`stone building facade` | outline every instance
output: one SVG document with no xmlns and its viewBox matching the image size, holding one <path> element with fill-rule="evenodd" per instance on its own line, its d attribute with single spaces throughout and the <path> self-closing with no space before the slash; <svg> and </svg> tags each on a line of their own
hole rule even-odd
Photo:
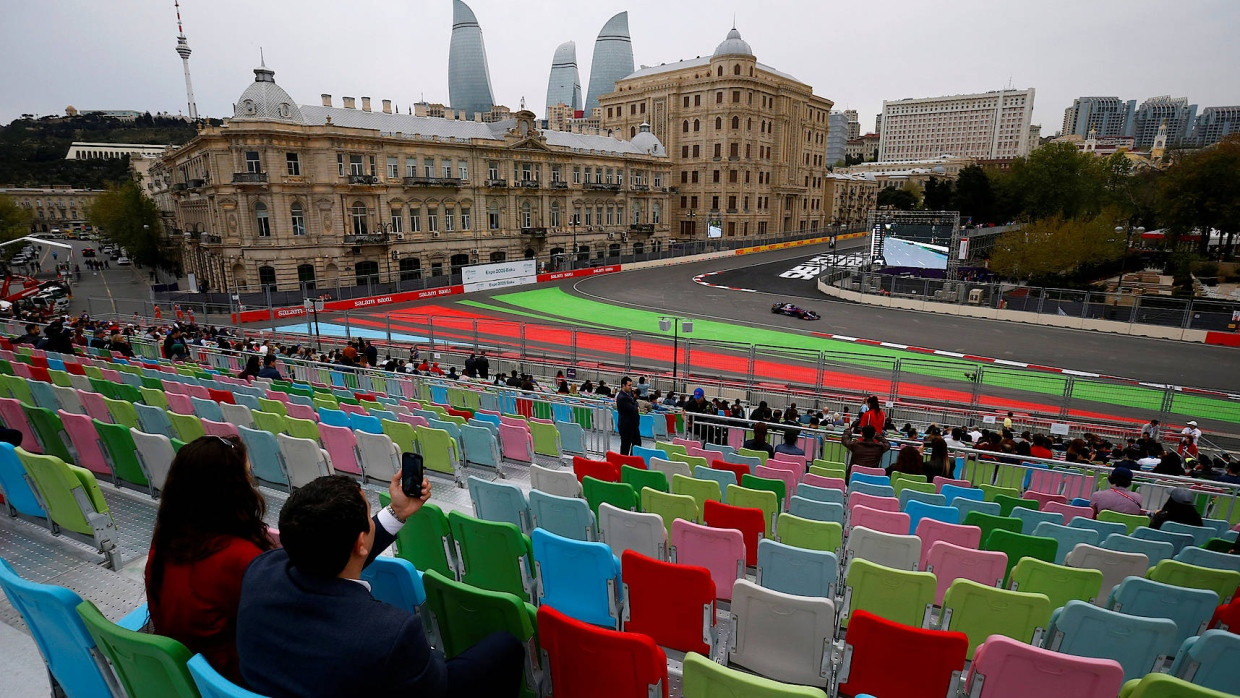
<svg viewBox="0 0 1240 698">
<path fill-rule="evenodd" d="M 830 223 L 836 227 L 851 227 L 865 224 L 869 213 L 877 207 L 876 200 L 880 187 L 874 176 L 862 173 L 855 174 L 831 173 L 826 176 L 826 203 L 831 216 Z"/>
<path fill-rule="evenodd" d="M 682 239 L 705 238 L 709 227 L 719 226 L 724 236 L 748 236 L 787 231 L 824 229 L 830 222 L 830 212 L 825 205 L 826 191 L 828 116 L 834 102 L 813 94 L 811 86 L 759 62 L 735 28 L 710 56 L 640 69 L 616 83 L 615 92 L 599 97 L 603 128 L 615 128 L 621 137 L 631 137 L 645 122 L 666 147 L 673 171 L 673 234 Z"/>
<path fill-rule="evenodd" d="M 520 111 L 509 120 L 492 123 L 417 116 L 370 109 L 369 97 L 358 110 L 350 97 L 343 106 L 297 105 L 274 81 L 274 73 L 264 67 L 255 70 L 256 79 L 237 102 L 235 116 L 219 127 L 204 126 L 193 141 L 168 153 L 149 173 L 149 192 L 156 201 L 171 201 L 171 233 L 181 243 L 184 268 L 212 290 L 313 287 L 406 281 L 452 275 L 471 264 L 535 258 L 554 268 L 566 266 L 576 244 L 578 263 L 659 250 L 668 240 L 670 166 L 661 142 L 645 131 L 630 140 L 538 130 L 532 112 Z"/>
<path fill-rule="evenodd" d="M 0 196 L 8 196 L 14 204 L 30 212 L 32 217 L 30 233 L 46 233 L 91 232 L 95 229 L 88 223 L 88 212 L 95 198 L 102 194 L 103 190 L 77 189 L 64 184 L 39 187 L 0 187 Z"/>
</svg>

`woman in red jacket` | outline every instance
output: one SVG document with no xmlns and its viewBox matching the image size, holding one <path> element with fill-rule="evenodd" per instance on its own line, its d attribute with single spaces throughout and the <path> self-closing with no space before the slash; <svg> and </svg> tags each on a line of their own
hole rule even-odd
<svg viewBox="0 0 1240 698">
<path fill-rule="evenodd" d="M 252 482 L 245 446 L 235 437 L 203 436 L 181 448 L 173 460 L 162 494 L 146 569 L 147 602 L 154 632 L 178 640 L 195 653 L 202 653 L 217 671 L 239 683 L 240 679 L 235 633 L 242 577 L 249 563 L 259 554 L 274 547 L 263 519 L 267 506 Z"/>
<path fill-rule="evenodd" d="M 879 434 L 883 433 L 886 420 L 886 416 L 880 407 L 879 399 L 873 395 L 867 398 L 866 403 L 868 410 L 859 416 L 857 426 L 858 430 L 867 425 L 872 425 Z"/>
</svg>

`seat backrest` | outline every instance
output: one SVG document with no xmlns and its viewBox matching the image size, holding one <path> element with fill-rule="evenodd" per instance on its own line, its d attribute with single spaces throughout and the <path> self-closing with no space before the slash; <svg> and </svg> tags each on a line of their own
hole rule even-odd
<svg viewBox="0 0 1240 698">
<path fill-rule="evenodd" d="M 900 501 L 893 496 L 880 496 L 854 491 L 848 494 L 847 499 L 847 507 L 850 512 L 855 506 L 864 506 L 881 511 L 896 512 L 900 511 Z"/>
<path fill-rule="evenodd" d="M 566 497 L 581 497 L 581 483 L 572 471 L 566 470 L 559 470 L 542 466 L 535 464 L 531 464 L 530 468 L 531 488 L 550 494 Z"/>
<path fill-rule="evenodd" d="M 756 565 L 758 541 L 765 535 L 770 518 L 762 509 L 728 505 L 714 500 L 706 500 L 703 509 L 703 521 L 706 525 L 718 528 L 729 528 L 737 530 L 743 534 L 746 550 L 746 565 L 751 566 Z"/>
<path fill-rule="evenodd" d="M 847 485 L 845 480 L 841 477 L 828 476 L 810 472 L 805 475 L 800 482 L 818 487 L 838 490 L 843 496 L 847 491 Z"/>
<path fill-rule="evenodd" d="M 169 412 L 168 416 L 178 439 L 186 443 L 189 443 L 206 434 L 199 417 L 191 414 L 182 414 L 174 412 Z"/>
<path fill-rule="evenodd" d="M 870 495 L 876 497 L 893 498 L 898 503 L 895 490 L 891 486 L 855 481 L 855 475 L 853 480 L 849 482 L 848 491 L 851 495 L 855 493 Z"/>
<path fill-rule="evenodd" d="M 1077 656 L 1113 659 L 1123 667 L 1125 680 L 1139 678 L 1162 667 L 1164 657 L 1172 656 L 1175 651 L 1176 624 L 1169 619 L 1145 618 L 1109 610 L 1093 604 L 1072 600 L 1053 613 L 1044 645 L 1047 649 Z"/>
<path fill-rule="evenodd" d="M 162 490 L 175 456 L 175 451 L 169 438 L 161 434 L 151 434 L 130 428 L 130 434 L 136 448 L 137 456 L 150 485 L 156 490 Z M 269 460 L 269 456 L 261 450 L 256 450 L 247 446 L 256 477 L 260 471 L 259 459 Z M 269 467 L 265 461 L 261 467 Z M 280 460 L 274 467 L 279 468 Z"/>
<path fill-rule="evenodd" d="M 677 461 L 673 461 L 658 457 L 652 457 L 648 464 L 648 468 L 656 471 L 663 472 L 670 482 L 674 475 L 678 474 L 687 477 L 692 477 L 692 470 L 691 466 L 685 463 Z"/>
<path fill-rule="evenodd" d="M 907 513 L 887 511 L 872 508 L 862 505 L 857 505 L 850 508 L 848 520 L 848 531 L 857 526 L 861 526 L 877 531 L 899 535 L 907 535 L 911 534 L 910 517 Z"/>
<path fill-rule="evenodd" d="M 356 431 L 367 432 L 373 434 L 378 434 L 382 433 L 382 426 L 378 417 L 371 416 L 363 413 L 350 413 L 348 418 L 350 427 Z"/>
<path fill-rule="evenodd" d="M 218 403 L 213 400 L 194 397 L 189 398 L 195 414 L 201 418 L 213 421 L 223 421 L 223 416 Z"/>
<path fill-rule="evenodd" d="M 915 533 L 922 541 L 922 554 L 919 569 L 925 570 L 927 554 L 932 545 L 938 541 L 945 541 L 962 547 L 975 549 L 979 546 L 981 538 L 981 529 L 976 526 L 968 526 L 952 524 L 930 518 L 922 518 L 919 522 Z"/>
<path fill-rule="evenodd" d="M 665 492 L 671 491 L 666 475 L 661 472 L 642 468 L 638 468 L 627 465 L 621 465 L 620 470 L 621 482 L 629 485 L 639 492 L 644 487 L 648 487 Z"/>
<path fill-rule="evenodd" d="M 392 479 L 401 469 L 401 451 L 386 434 L 356 430 L 354 434 L 357 444 L 357 452 L 364 472 L 367 478 L 384 484 L 390 483 Z"/>
<path fill-rule="evenodd" d="M 1240 572 L 1240 556 L 1215 551 L 1189 545 L 1177 553 L 1173 559 L 1179 562 L 1200 567 Z"/>
<path fill-rule="evenodd" d="M 1187 639 L 1179 650 L 1169 671 L 1171 675 L 1190 681 L 1196 685 L 1224 692 L 1235 690 L 1240 683 L 1240 635 L 1220 629 L 1206 630 L 1198 637 Z"/>
<path fill-rule="evenodd" d="M 69 438 L 76 456 L 76 464 L 98 474 L 110 477 L 114 474 L 103 451 L 101 442 L 92 419 L 85 415 L 66 412 L 61 410 L 58 415 L 65 431 Z"/>
<path fill-rule="evenodd" d="M 50 673 L 68 696 L 102 696 L 119 695 L 119 690 L 102 655 L 97 652 L 95 642 L 75 608 L 83 601 L 77 594 L 64 587 L 32 582 L 21 578 L 5 559 L 0 559 L 0 588 L 21 616 Z"/>
<path fill-rule="evenodd" d="M 671 477 L 671 493 L 692 496 L 700 508 L 704 507 L 704 503 L 708 500 L 723 501 L 722 492 L 718 482 L 711 480 L 699 480 L 677 474 Z"/>
<path fill-rule="evenodd" d="M 758 541 L 757 582 L 764 587 L 791 594 L 832 598 L 838 575 L 838 557 L 832 552 L 802 548 L 768 539 Z"/>
<path fill-rule="evenodd" d="M 714 480 L 719 483 L 720 488 L 726 490 L 728 485 L 738 485 L 737 476 L 732 471 L 700 466 L 694 466 L 692 477 L 702 480 Z"/>
<path fill-rule="evenodd" d="M 1087 528 L 1098 531 L 1103 541 L 1110 535 L 1115 533 L 1126 535 L 1128 531 L 1126 527 L 1120 523 L 1104 521 L 1079 516 L 1072 519 L 1067 525 L 1078 527 Z"/>
<path fill-rule="evenodd" d="M 833 602 L 827 598 L 792 595 L 762 587 L 742 578 L 735 582 L 730 610 L 735 623 L 729 661 L 776 680 L 791 683 L 825 685 L 830 677 L 830 648 L 835 634 L 835 610 Z"/>
<path fill-rule="evenodd" d="M 956 498 L 962 498 L 977 501 L 981 501 L 985 499 L 985 494 L 982 490 L 955 484 L 942 484 L 940 488 L 939 492 L 945 496 L 950 506 Z"/>
<path fill-rule="evenodd" d="M 936 493 L 923 491 L 906 486 L 898 492 L 897 496 L 901 504 L 902 508 L 906 509 L 909 503 L 915 501 L 934 506 L 946 506 L 946 499 L 943 495 Z M 923 483 L 927 487 L 933 488 L 933 484 Z M 903 479 L 898 482 L 906 482 Z"/>
<path fill-rule="evenodd" d="M 939 628 L 963 631 L 969 638 L 971 659 L 978 646 L 991 635 L 1001 635 L 1026 643 L 1039 644 L 1043 633 L 1048 626 L 1052 609 L 1049 599 L 1043 594 L 1028 593 L 997 588 L 966 579 L 957 579 L 950 586 L 944 596 L 942 613 Z"/>
<path fill-rule="evenodd" d="M 935 589 L 935 575 L 931 573 L 897 569 L 863 559 L 854 559 L 846 566 L 844 603 L 841 612 L 841 624 L 846 626 L 852 613 L 863 610 L 887 619 L 913 627 L 924 627 L 929 620 L 934 601 Z"/>
<path fill-rule="evenodd" d="M 1064 564 L 1070 567 L 1095 569 L 1104 573 L 1099 597 L 1094 604 L 1105 608 L 1110 591 L 1127 577 L 1132 576 L 1143 577 L 1150 566 L 1148 558 L 1145 554 L 1114 551 L 1083 543 L 1077 543 L 1064 559 Z"/>
<path fill-rule="evenodd" d="M 539 642 L 552 685 L 561 695 L 651 696 L 667 698 L 668 684 L 666 656 L 653 639 L 642 633 L 617 632 L 578 621 L 550 606 L 541 606 L 537 613 Z"/>
<path fill-rule="evenodd" d="M 533 462 L 534 450 L 533 440 L 527 425 L 518 426 L 504 423 L 499 426 L 500 438 L 504 457 L 509 460 L 524 462 Z"/>
<path fill-rule="evenodd" d="M 1164 541 L 1157 541 L 1138 538 L 1121 533 L 1113 533 L 1105 535 L 1099 547 L 1120 552 L 1141 553 L 1147 557 L 1151 567 L 1166 559 L 1172 558 L 1175 553 L 1174 544 Z"/>
<path fill-rule="evenodd" d="M 1132 615 L 1156 618 L 1168 618 L 1176 622 L 1177 630 L 1175 644 L 1178 645 L 1190 636 L 1197 635 L 1204 630 L 1218 602 L 1218 594 L 1210 590 L 1187 588 L 1135 576 L 1126 578 L 1113 588 L 1107 602 L 1107 608 Z"/>
<path fill-rule="evenodd" d="M 1193 536 L 1186 533 L 1178 533 L 1165 529 L 1156 529 L 1145 526 L 1138 526 L 1129 533 L 1132 537 L 1144 540 L 1165 542 L 1172 543 L 1174 550 L 1173 555 L 1186 547 L 1196 544 Z"/>
<path fill-rule="evenodd" d="M 1100 594 L 1103 575 L 1101 571 L 1084 568 L 1067 567 L 1042 560 L 1027 557 L 1022 559 L 1013 567 L 1008 587 L 1014 590 L 1045 594 L 1050 600 L 1053 608 L 1059 608 L 1073 599 L 1093 604 Z"/>
<path fill-rule="evenodd" d="M 981 683 L 977 698 L 1035 698 L 1048 695 L 1060 696 L 1064 698 L 1090 698 L 1116 695 L 1124 681 L 1123 669 L 1113 660 L 1078 657 L 1043 649 L 1004 636 L 993 636 L 976 649 L 968 680 L 968 687 Z"/>
<path fill-rule="evenodd" d="M 582 488 L 583 496 L 596 516 L 600 502 L 606 502 L 620 508 L 634 511 L 638 510 L 639 500 L 637 491 L 630 485 L 622 482 L 603 480 L 588 475 L 582 478 Z"/>
<path fill-rule="evenodd" d="M 1231 698 L 1236 694 L 1228 692 L 1219 691 L 1196 685 L 1172 675 L 1159 673 L 1150 673 L 1123 692 L 1123 698 Z"/>
<path fill-rule="evenodd" d="M 1063 514 L 1052 512 L 1044 512 L 1036 509 L 1025 507 L 1016 507 L 1011 512 L 1009 517 L 1019 519 L 1022 523 L 1022 527 L 1021 532 L 1027 535 L 1033 535 L 1035 528 L 1041 523 L 1062 524 L 1064 520 Z"/>
<path fill-rule="evenodd" d="M 1089 507 L 1077 506 L 1065 503 L 1054 501 L 1048 501 L 1043 504 L 1042 510 L 1046 512 L 1056 513 L 1060 513 L 1064 515 L 1064 521 L 1065 525 L 1070 525 L 1072 521 L 1079 517 L 1087 519 L 1092 518 L 1092 511 Z"/>
<path fill-rule="evenodd" d="M 325 423 L 320 423 L 319 428 L 323 445 L 330 457 L 333 469 L 343 473 L 358 475 L 364 474 L 357 459 L 356 448 L 356 438 L 352 430 L 347 426 L 335 426 Z"/>
<path fill-rule="evenodd" d="M 672 535 L 672 527 L 675 519 L 682 519 L 696 523 L 701 521 L 701 510 L 694 499 L 687 495 L 679 495 L 662 492 L 645 486 L 640 493 L 641 507 L 642 511 L 657 514 L 663 520 L 669 539 Z"/>
<path fill-rule="evenodd" d="M 962 524 L 976 526 L 982 530 L 981 543 L 984 547 L 991 533 L 996 530 L 1004 530 L 1015 533 L 1020 533 L 1022 529 L 1022 522 L 1017 519 L 978 512 L 969 512 L 963 515 Z"/>
<path fill-rule="evenodd" d="M 861 609 L 852 614 L 844 639 L 847 657 L 838 677 L 840 692 L 850 695 L 901 696 L 912 698 L 939 698 L 950 695 L 955 680 L 963 671 L 969 640 L 963 633 L 916 628 L 884 619 Z M 901 657 L 901 671 L 893 671 L 889 656 L 894 653 Z"/>
<path fill-rule="evenodd" d="M 187 667 L 202 698 L 262 698 L 262 696 L 235 685 L 225 677 L 217 672 L 201 654 L 196 654 L 187 662 Z"/>
<path fill-rule="evenodd" d="M 599 539 L 606 543 L 615 555 L 621 555 L 629 549 L 652 559 L 663 560 L 667 557 L 668 533 L 662 518 L 657 514 L 628 511 L 604 502 L 599 505 L 598 518 Z M 535 494 L 531 492 L 531 503 Z"/>
<path fill-rule="evenodd" d="M 529 510 L 531 527 L 541 528 L 560 536 L 583 541 L 595 541 L 598 537 L 595 516 L 586 501 L 577 497 L 556 496 L 533 488 L 529 493 Z"/>
<path fill-rule="evenodd" d="M 224 437 L 233 436 L 239 436 L 236 425 L 229 422 L 215 421 L 208 419 L 201 419 L 201 423 L 205 434 Z"/>
<path fill-rule="evenodd" d="M 467 480 L 467 486 L 474 514 L 477 518 L 495 522 L 504 522 L 514 525 L 527 535 L 532 529 L 529 504 L 523 491 L 515 484 L 485 480 L 471 475 Z"/>
<path fill-rule="evenodd" d="M 845 553 L 844 562 L 847 567 L 855 559 L 862 559 L 898 570 L 917 570 L 920 562 L 922 542 L 920 538 L 911 535 L 886 533 L 861 526 L 854 526 L 851 531 L 845 544 Z"/>
<path fill-rule="evenodd" d="M 187 667 L 191 654 L 183 644 L 167 637 L 127 630 L 106 619 L 91 601 L 83 601 L 77 607 L 77 611 L 101 652 L 107 657 L 116 672 L 120 683 L 130 698 L 141 698 L 163 696 L 182 696 L 188 698 L 199 695 Z"/>
<path fill-rule="evenodd" d="M 1148 516 L 1143 514 L 1127 514 L 1112 510 L 1101 510 L 1095 517 L 1098 521 L 1118 523 L 1124 525 L 1127 533 L 1131 534 L 1138 528 L 1144 526 L 1148 526 L 1150 520 Z"/>
<path fill-rule="evenodd" d="M 723 666 L 697 653 L 689 653 L 684 659 L 684 671 L 681 694 L 683 698 L 714 698 L 718 696 L 730 696 L 752 698 L 826 698 L 826 693 L 817 688 L 780 682 Z"/>
<path fill-rule="evenodd" d="M 813 520 L 834 522 L 843 525 L 845 518 L 844 506 L 840 503 L 829 502 L 812 499 L 797 495 L 789 499 L 788 513 L 794 516 Z"/>
<path fill-rule="evenodd" d="M 745 576 L 746 552 L 743 534 L 739 530 L 718 528 L 701 525 L 677 518 L 672 524 L 672 561 L 682 564 L 702 566 L 709 570 L 714 581 L 718 598 L 730 600 L 734 581 Z"/>
<path fill-rule="evenodd" d="M 1007 556 L 1003 552 L 978 550 L 961 546 L 945 541 L 935 541 L 925 555 L 926 563 L 924 570 L 936 574 L 936 589 L 935 604 L 941 606 L 945 593 L 955 579 L 967 579 L 989 586 L 998 587 L 1002 585 L 1007 565 Z"/>
<path fill-rule="evenodd" d="M 224 420 L 237 426 L 253 427 L 254 423 L 250 408 L 241 404 L 233 404 L 220 402 L 219 405 Z"/>
<path fill-rule="evenodd" d="M 1077 544 L 1097 545 L 1099 541 L 1099 534 L 1093 530 L 1081 528 L 1076 528 L 1048 521 L 1037 523 L 1032 532 L 1034 536 L 1054 538 L 1058 544 L 1054 562 L 1062 565 L 1067 556 Z M 1105 588 L 1102 592 L 1104 596 L 1109 590 Z"/>
<path fill-rule="evenodd" d="M 1153 580 L 1188 588 L 1212 590 L 1218 594 L 1222 606 L 1230 603 L 1240 583 L 1240 571 L 1202 567 L 1174 560 L 1163 560 L 1147 572 L 1147 578 Z"/>
<path fill-rule="evenodd" d="M 1012 570 L 1022 558 L 1036 558 L 1053 564 L 1057 552 L 1058 542 L 1052 538 L 1045 538 L 1015 533 L 1004 528 L 997 528 L 988 535 L 983 534 L 982 549 L 1002 551 L 1008 555 L 1008 578 L 1005 578 L 1005 585 L 1008 584 Z"/>
<path fill-rule="evenodd" d="M 621 616 L 619 604 L 621 562 L 604 543 L 576 540 L 555 534 L 538 527 L 531 535 L 539 605 L 549 605 L 577 620 L 619 630 Z"/>
<path fill-rule="evenodd" d="M 625 604 L 624 631 L 648 634 L 661 646 L 687 652 L 710 653 L 715 619 L 716 589 L 709 571 L 703 567 L 665 562 L 627 549 L 621 556 Z"/>
</svg>

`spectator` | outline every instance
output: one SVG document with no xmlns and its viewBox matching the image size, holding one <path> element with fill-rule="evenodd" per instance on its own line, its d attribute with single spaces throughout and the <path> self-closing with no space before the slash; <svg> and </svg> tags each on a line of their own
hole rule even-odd
<svg viewBox="0 0 1240 698">
<path fill-rule="evenodd" d="M 463 371 L 464 375 L 470 378 L 476 377 L 477 373 L 476 369 L 477 363 L 477 358 L 475 353 L 471 352 L 464 362 Z"/>
<path fill-rule="evenodd" d="M 1002 425 L 1004 429 L 1010 431 L 1013 427 L 1013 412 L 1008 411 L 1006 415 L 1002 421 Z"/>
<path fill-rule="evenodd" d="M 649 387 L 644 376 L 639 377 L 638 381 L 634 388 L 635 396 L 641 398 L 646 398 L 649 393 Z"/>
<path fill-rule="evenodd" d="M 132 358 L 134 354 L 133 350 L 129 343 L 119 331 L 116 331 L 111 334 L 110 342 L 108 347 L 109 351 L 120 354 L 127 358 Z M 183 348 L 185 345 L 177 345 Z"/>
<path fill-rule="evenodd" d="M 954 474 L 954 463 L 950 458 L 947 442 L 940 436 L 931 436 L 926 443 L 927 448 L 929 452 L 929 456 L 923 466 L 928 481 L 933 482 L 936 477 L 952 478 Z"/>
<path fill-rule="evenodd" d="M 662 402 L 664 406 L 674 407 L 677 403 L 677 397 L 675 391 L 669 390 L 667 395 Z"/>
<path fill-rule="evenodd" d="M 774 447 L 774 453 L 781 453 L 796 456 L 805 456 L 804 450 L 797 445 L 797 441 L 800 435 L 799 429 L 785 429 L 783 432 L 783 441 Z"/>
<path fill-rule="evenodd" d="M 247 570 L 243 579 L 237 636 L 242 676 L 251 689 L 266 696 L 515 696 L 519 692 L 525 656 L 523 644 L 507 632 L 493 633 L 449 661 L 430 646 L 418 614 L 374 600 L 368 584 L 359 580 L 363 568 L 389 546 L 407 518 L 415 513 L 430 496 L 429 483 L 424 479 L 420 498 L 405 497 L 398 472 L 390 482 L 391 504 L 370 518 L 366 496 L 356 481 L 341 475 L 320 477 L 292 494 L 280 512 L 279 527 L 283 547 L 257 557 Z"/>
<path fill-rule="evenodd" d="M 920 451 L 915 446 L 907 445 L 901 448 L 894 463 L 886 469 L 889 478 L 893 472 L 901 472 L 916 475 L 924 474 L 924 460 Z"/>
<path fill-rule="evenodd" d="M 1040 458 L 1049 459 L 1054 456 L 1050 447 L 1050 443 L 1046 436 L 1041 434 L 1034 434 L 1032 438 L 1029 455 L 1033 457 Z"/>
<path fill-rule="evenodd" d="M 245 445 L 238 439 L 204 435 L 181 448 L 175 456 L 163 487 L 145 572 L 148 606 L 154 632 L 178 640 L 194 652 L 202 653 L 216 670 L 235 681 L 241 680 L 236 645 L 236 626 L 242 576 L 250 562 L 263 552 L 274 547 L 263 519 L 266 509 L 264 498 L 252 484 Z"/>
<path fill-rule="evenodd" d="M 1186 424 L 1180 435 L 1180 439 L 1179 452 L 1181 456 L 1189 455 L 1196 459 L 1199 456 L 1198 449 L 1198 442 L 1203 432 L 1198 427 L 1196 421 L 1190 420 Z"/>
<path fill-rule="evenodd" d="M 485 380 L 489 378 L 489 361 L 487 358 L 485 350 L 481 350 L 476 362 L 475 367 L 479 377 Z"/>
<path fill-rule="evenodd" d="M 594 384 L 588 379 L 580 385 L 579 392 L 586 394 L 590 394 L 594 392 Z"/>
<path fill-rule="evenodd" d="M 768 430 L 767 425 L 763 422 L 757 422 L 753 428 L 753 437 L 742 444 L 744 448 L 756 451 L 763 451 L 767 453 L 770 458 L 774 456 L 775 450 L 767 441 L 767 434 Z"/>
<path fill-rule="evenodd" d="M 620 437 L 622 455 L 631 455 L 633 446 L 641 446 L 642 442 L 639 428 L 640 417 L 631 378 L 626 376 L 621 379 L 620 391 L 616 397 L 616 407 L 618 415 L 618 430 Z"/>
<path fill-rule="evenodd" d="M 182 331 L 180 327 L 174 326 L 171 331 L 165 339 L 163 347 L 165 357 L 174 361 L 181 361 L 189 358 L 189 354 Z M 115 334 L 113 340 L 115 344 Z"/>
<path fill-rule="evenodd" d="M 1152 473 L 1179 476 L 1183 476 L 1184 472 L 1179 455 L 1173 451 L 1168 451 L 1163 454 L 1158 465 L 1153 468 Z"/>
<path fill-rule="evenodd" d="M 700 441 L 711 441 L 713 426 L 708 416 L 717 414 L 717 407 L 712 403 L 704 398 L 704 389 L 696 388 L 692 394 L 692 399 L 688 400 L 683 408 L 684 412 L 689 415 L 693 415 L 691 419 L 691 430 L 694 437 Z"/>
<path fill-rule="evenodd" d="M 850 466 L 879 467 L 884 453 L 890 450 L 890 445 L 872 424 L 867 424 L 859 428 L 861 440 L 856 439 L 857 425 L 843 433 L 843 446 L 851 453 Z"/>
<path fill-rule="evenodd" d="M 876 432 L 881 432 L 885 430 L 887 421 L 888 421 L 885 414 L 880 407 L 879 399 L 872 395 L 867 398 L 863 407 L 865 411 L 861 413 L 857 420 L 858 427 L 863 427 L 868 425 L 873 426 Z"/>
<path fill-rule="evenodd" d="M 251 355 L 247 358 L 245 366 L 242 371 L 238 374 L 238 378 L 243 379 L 250 379 L 260 376 L 261 369 L 258 355 Z"/>
<path fill-rule="evenodd" d="M 604 397 L 612 397 L 612 391 L 610 387 L 606 386 L 605 382 L 601 378 L 594 392 L 598 395 Z"/>
<path fill-rule="evenodd" d="M 89 343 L 89 348 L 100 349 L 107 349 L 109 342 L 107 338 L 106 330 L 103 328 L 98 328 L 93 331 L 93 336 Z"/>
<path fill-rule="evenodd" d="M 450 366 L 449 371 L 445 378 L 447 378 L 454 381 L 459 380 L 460 376 L 456 371 L 455 366 Z"/>
<path fill-rule="evenodd" d="M 1159 437 L 1160 427 L 1160 421 L 1157 419 L 1152 419 L 1149 423 L 1143 426 L 1141 432 L 1141 437 L 1156 441 Z"/>
<path fill-rule="evenodd" d="M 1232 459 L 1227 461 L 1225 473 L 1216 477 L 1216 481 L 1234 484 L 1240 484 L 1240 460 Z"/>
<path fill-rule="evenodd" d="M 965 439 L 965 433 L 963 428 L 959 427 L 953 427 L 949 436 L 945 441 L 948 447 L 953 449 L 968 448 L 972 446 L 972 442 Z"/>
<path fill-rule="evenodd" d="M 258 377 L 276 380 L 283 380 L 282 376 L 275 365 L 277 356 L 273 353 L 269 353 L 264 356 L 262 362 L 264 367 L 258 372 Z"/>
<path fill-rule="evenodd" d="M 37 325 L 32 323 L 26 325 L 24 334 L 14 338 L 11 343 L 15 345 L 20 344 L 27 344 L 34 346 L 38 344 L 42 338 Z"/>
<path fill-rule="evenodd" d="M 772 417 L 772 412 L 765 401 L 760 401 L 758 406 L 751 411 L 749 418 L 754 421 L 769 421 Z"/>
<path fill-rule="evenodd" d="M 795 401 L 785 409 L 783 416 L 783 421 L 786 423 L 798 423 L 800 415 L 797 409 Z"/>
<path fill-rule="evenodd" d="M 367 365 L 374 369 L 378 364 L 378 350 L 369 340 L 365 340 L 364 345 L 364 352 Z"/>
<path fill-rule="evenodd" d="M 1203 526 L 1203 520 L 1193 503 L 1193 496 L 1190 490 L 1182 487 L 1175 487 L 1171 491 L 1163 507 L 1152 515 L 1150 527 L 1159 530 L 1164 523 L 1170 521 L 1193 526 Z"/>
<path fill-rule="evenodd" d="M 1129 490 L 1133 477 L 1132 471 L 1125 467 L 1115 467 L 1107 477 L 1111 487 L 1105 490 L 1098 491 L 1093 494 L 1090 501 L 1090 506 L 1096 516 L 1100 511 L 1110 510 L 1126 514 L 1142 514 L 1142 501 L 1140 495 Z"/>
</svg>

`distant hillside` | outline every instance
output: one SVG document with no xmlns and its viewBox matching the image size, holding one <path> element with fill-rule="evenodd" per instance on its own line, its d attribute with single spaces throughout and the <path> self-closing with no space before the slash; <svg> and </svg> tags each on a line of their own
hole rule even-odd
<svg viewBox="0 0 1240 698">
<path fill-rule="evenodd" d="M 49 184 L 69 185 L 82 188 L 103 188 L 107 182 L 122 180 L 127 177 L 128 159 L 88 160 L 64 160 L 70 144 L 75 141 L 179 145 L 188 142 L 197 134 L 193 124 L 177 118 L 157 117 L 145 114 L 134 121 L 123 121 L 97 115 L 17 119 L 0 129 L 0 185 L 33 186 Z"/>
</svg>

